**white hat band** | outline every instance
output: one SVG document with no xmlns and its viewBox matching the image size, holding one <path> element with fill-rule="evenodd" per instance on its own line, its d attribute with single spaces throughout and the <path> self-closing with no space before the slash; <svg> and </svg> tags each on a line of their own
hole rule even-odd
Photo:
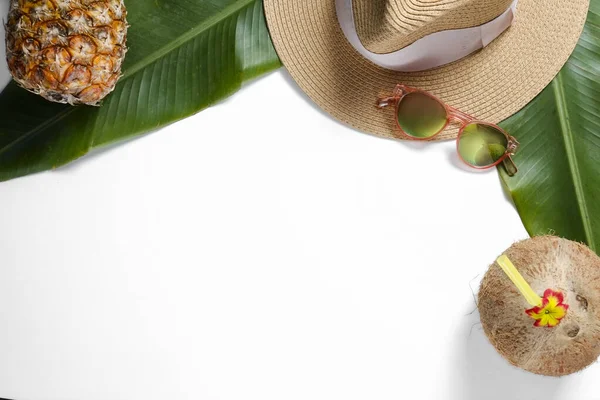
<svg viewBox="0 0 600 400">
<path fill-rule="evenodd" d="M 447 30 L 433 33 L 418 40 L 406 47 L 392 53 L 382 54 L 373 53 L 365 48 L 361 42 L 356 31 L 353 11 L 352 0 L 336 0 L 336 10 L 340 25 L 347 39 L 360 54 L 381 67 L 397 71 L 410 72 L 426 70 L 456 61 L 486 46 L 506 30 L 512 23 L 515 17 L 518 0 L 514 0 L 507 10 L 499 16 L 491 21 L 479 26 L 461 29 Z"/>
</svg>

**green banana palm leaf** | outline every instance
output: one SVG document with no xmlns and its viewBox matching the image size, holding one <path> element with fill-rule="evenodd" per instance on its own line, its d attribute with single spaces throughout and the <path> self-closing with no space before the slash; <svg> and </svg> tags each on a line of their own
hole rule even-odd
<svg viewBox="0 0 600 400">
<path fill-rule="evenodd" d="M 522 144 L 514 158 L 520 172 L 512 178 L 500 169 L 500 176 L 512 198 L 527 230 L 532 236 L 551 233 L 585 243 L 596 251 L 600 251 L 600 0 L 591 0 L 588 17 L 583 33 L 573 54 L 562 70 L 548 87 L 520 112 L 502 123 L 502 127 L 513 134 Z"/>
<path fill-rule="evenodd" d="M 243 82 L 280 66 L 265 24 L 261 0 L 132 0 L 127 2 L 129 24 L 128 51 L 123 69 L 123 75 L 114 92 L 105 99 L 101 107 L 78 106 L 74 107 L 49 102 L 20 88 L 13 81 L 0 94 L 0 181 L 6 180 L 58 167 L 85 155 L 90 149 L 142 134 L 193 114 L 235 92 Z"/>
</svg>

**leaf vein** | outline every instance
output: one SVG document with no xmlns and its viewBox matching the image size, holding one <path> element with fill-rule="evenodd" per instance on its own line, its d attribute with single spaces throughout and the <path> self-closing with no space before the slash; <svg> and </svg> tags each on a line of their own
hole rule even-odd
<svg viewBox="0 0 600 400">
<path fill-rule="evenodd" d="M 570 123 L 563 80 L 562 78 L 563 72 L 561 71 L 556 77 L 552 84 L 555 96 L 556 104 L 560 122 L 560 128 L 564 141 L 567 159 L 570 171 L 574 184 L 576 197 L 582 219 L 585 237 L 590 248 L 594 251 L 596 251 L 595 245 L 589 212 L 583 188 L 583 184 L 580 171 L 574 144 L 573 133 Z"/>
</svg>

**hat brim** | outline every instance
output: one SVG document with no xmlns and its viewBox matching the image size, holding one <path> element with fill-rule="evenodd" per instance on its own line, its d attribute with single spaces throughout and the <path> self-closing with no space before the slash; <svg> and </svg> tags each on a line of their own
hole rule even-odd
<svg viewBox="0 0 600 400">
<path fill-rule="evenodd" d="M 389 138 L 402 139 L 395 122 L 393 110 L 375 108 L 377 96 L 390 93 L 398 82 L 430 91 L 448 104 L 485 121 L 498 123 L 520 110 L 552 81 L 573 51 L 584 26 L 590 0 L 519 0 L 516 17 L 511 27 L 484 49 L 454 63 L 428 71 L 405 73 L 384 69 L 363 58 L 347 41 L 338 23 L 334 0 L 263 0 L 267 22 L 275 48 L 284 65 L 301 88 L 315 103 L 338 120 L 361 131 Z M 451 126 L 435 138 L 440 140 L 456 137 L 457 129 Z"/>
</svg>

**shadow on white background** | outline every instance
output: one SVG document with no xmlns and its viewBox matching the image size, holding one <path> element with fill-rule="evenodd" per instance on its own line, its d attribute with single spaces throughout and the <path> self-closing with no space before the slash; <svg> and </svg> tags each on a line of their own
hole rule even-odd
<svg viewBox="0 0 600 400">
<path fill-rule="evenodd" d="M 542 376 L 533 374 L 512 366 L 504 359 L 499 354 L 488 340 L 480 323 L 479 313 L 476 311 L 466 316 L 458 332 L 459 337 L 456 342 L 461 344 L 456 347 L 457 354 L 454 360 L 456 367 L 450 398 L 460 400 L 550 400 L 567 399 L 569 391 L 564 389 L 568 386 L 574 386 L 579 379 L 578 374 L 560 378 Z"/>
</svg>

